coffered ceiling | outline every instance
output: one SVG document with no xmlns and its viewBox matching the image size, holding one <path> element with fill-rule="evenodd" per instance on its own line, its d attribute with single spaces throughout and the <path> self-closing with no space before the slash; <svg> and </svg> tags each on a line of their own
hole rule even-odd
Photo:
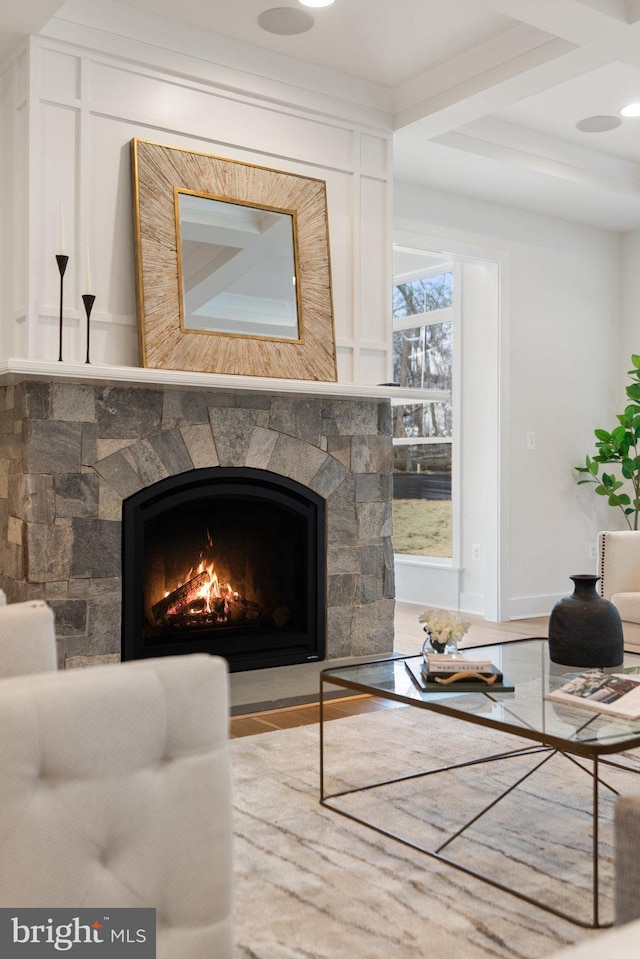
<svg viewBox="0 0 640 959">
<path fill-rule="evenodd" d="M 640 228 L 640 119 L 627 119 L 608 132 L 588 133 L 576 129 L 577 122 L 592 116 L 618 117 L 621 106 L 640 97 L 640 0 L 392 0 L 338 0 L 328 8 L 308 10 L 315 22 L 307 32 L 292 36 L 269 34 L 258 25 L 257 16 L 274 6 L 302 9 L 295 0 L 170 0 L 127 0 L 115 5 L 132 17 L 142 11 L 249 45 L 257 74 L 264 75 L 284 64 L 300 86 L 321 91 L 325 78 L 343 77 L 345 98 L 358 98 L 391 116 L 395 129 L 395 168 L 397 177 L 426 186 L 621 231 Z M 60 16 L 76 16 L 81 8 L 99 9 L 101 0 L 33 0 L 21 4 L 0 0 L 0 53 L 5 52 L 19 33 L 35 32 L 61 7 Z"/>
</svg>

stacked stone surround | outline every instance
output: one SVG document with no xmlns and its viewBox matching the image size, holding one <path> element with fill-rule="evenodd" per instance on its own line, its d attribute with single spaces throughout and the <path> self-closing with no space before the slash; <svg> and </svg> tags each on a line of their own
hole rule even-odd
<svg viewBox="0 0 640 959">
<path fill-rule="evenodd" d="M 382 401 L 163 387 L 84 385 L 26 380 L 0 389 L 0 584 L 11 602 L 44 598 L 55 611 L 60 662 L 98 662 L 120 653 L 121 581 L 121 507 L 124 498 L 168 476 L 202 467 L 256 467 L 295 479 L 324 497 L 327 505 L 327 659 L 388 653 L 393 645 L 392 454 L 390 405 Z"/>
</svg>

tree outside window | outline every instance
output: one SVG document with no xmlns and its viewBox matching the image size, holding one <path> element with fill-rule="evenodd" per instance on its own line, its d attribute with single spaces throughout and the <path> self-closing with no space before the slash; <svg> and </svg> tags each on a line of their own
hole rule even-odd
<svg viewBox="0 0 640 959">
<path fill-rule="evenodd" d="M 394 381 L 403 388 L 436 390 L 442 396 L 427 402 L 412 403 L 408 400 L 394 407 L 394 548 L 397 553 L 452 557 L 451 524 L 451 479 L 453 324 L 454 274 L 452 269 L 440 269 L 396 283 L 393 288 L 393 363 Z"/>
</svg>

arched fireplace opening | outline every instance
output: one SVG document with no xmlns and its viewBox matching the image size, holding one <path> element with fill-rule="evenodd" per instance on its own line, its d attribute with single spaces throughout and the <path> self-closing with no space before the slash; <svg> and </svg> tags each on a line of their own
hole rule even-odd
<svg viewBox="0 0 640 959">
<path fill-rule="evenodd" d="M 211 467 L 178 474 L 147 487 L 123 501 L 122 583 L 123 587 L 122 656 L 124 660 L 204 651 L 226 657 L 231 671 L 301 663 L 325 658 L 326 562 L 325 500 L 296 481 L 260 469 Z"/>
</svg>

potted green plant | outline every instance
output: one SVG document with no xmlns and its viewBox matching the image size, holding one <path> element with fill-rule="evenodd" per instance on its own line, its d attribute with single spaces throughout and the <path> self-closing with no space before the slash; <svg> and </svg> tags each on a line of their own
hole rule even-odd
<svg viewBox="0 0 640 959">
<path fill-rule="evenodd" d="M 634 368 L 628 372 L 633 381 L 626 389 L 626 395 L 631 401 L 622 414 L 617 415 L 618 425 L 610 432 L 603 429 L 595 429 L 597 453 L 591 457 L 587 454 L 584 466 L 574 467 L 582 476 L 577 485 L 594 484 L 597 495 L 606 496 L 609 505 L 622 511 L 629 529 L 637 530 L 640 510 L 640 455 L 638 447 L 640 439 L 640 355 L 634 355 L 630 358 Z M 612 472 L 605 472 L 605 466 L 615 463 L 620 464 L 621 480 Z M 623 489 L 626 480 L 628 492 Z"/>
</svg>

